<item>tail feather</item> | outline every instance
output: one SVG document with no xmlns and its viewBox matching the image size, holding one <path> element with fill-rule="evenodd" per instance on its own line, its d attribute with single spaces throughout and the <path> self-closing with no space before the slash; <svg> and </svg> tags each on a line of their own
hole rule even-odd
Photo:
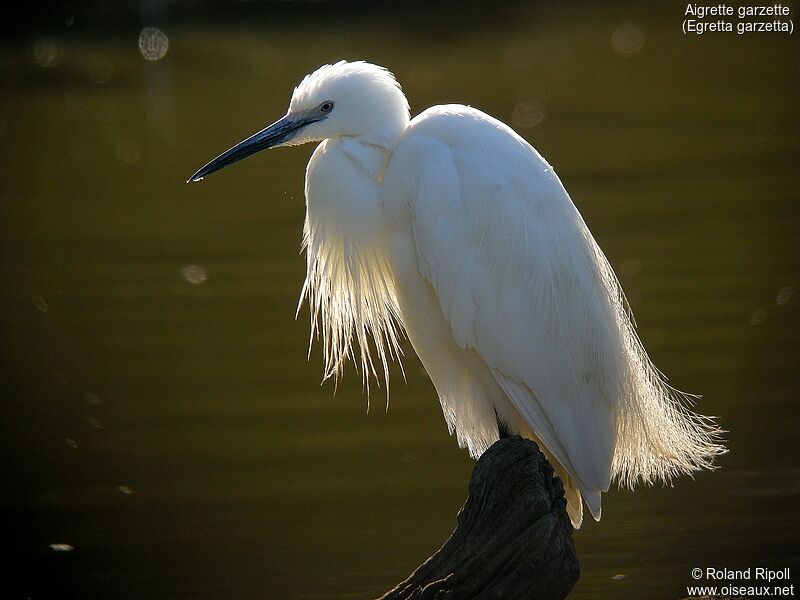
<svg viewBox="0 0 800 600">
<path fill-rule="evenodd" d="M 554 468 L 556 475 L 560 477 L 563 483 L 564 491 L 564 495 L 567 502 L 567 512 L 574 528 L 579 529 L 582 523 L 583 517 L 582 497 L 579 489 L 560 465 Z"/>
<path fill-rule="evenodd" d="M 588 507 L 595 520 L 600 520 L 600 491 L 589 493 L 582 499 L 582 494 L 578 483 L 553 455 L 528 426 L 522 426 L 520 434 L 536 443 L 553 468 L 555 476 L 561 478 L 565 499 L 567 503 L 567 513 L 574 528 L 580 529 L 583 519 L 583 501 L 586 501 Z"/>
</svg>

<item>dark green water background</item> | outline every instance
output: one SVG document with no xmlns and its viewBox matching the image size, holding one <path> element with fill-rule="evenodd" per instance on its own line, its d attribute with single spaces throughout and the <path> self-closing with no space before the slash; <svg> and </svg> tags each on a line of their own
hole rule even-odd
<svg viewBox="0 0 800 600">
<path fill-rule="evenodd" d="M 404 577 L 447 538 L 464 497 L 472 462 L 447 433 L 433 387 L 407 344 L 406 385 L 395 368 L 388 414 L 382 389 L 374 391 L 368 415 L 359 376 L 350 369 L 334 398 L 332 385 L 321 386 L 321 358 L 316 350 L 307 363 L 308 315 L 292 319 L 305 268 L 298 250 L 304 209 L 303 177 L 311 146 L 261 154 L 193 186 L 182 183 L 201 164 L 283 113 L 293 86 L 317 65 L 342 58 L 364 58 L 391 68 L 405 87 L 414 115 L 431 104 L 461 101 L 512 124 L 552 162 L 624 284 L 651 356 L 676 387 L 703 395 L 698 410 L 719 416 L 732 450 L 719 461 L 721 470 L 662 486 L 607 494 L 601 523 L 588 522 L 575 536 L 583 574 L 571 598 L 676 598 L 686 591 L 692 567 L 792 567 L 798 585 L 800 361 L 800 156 L 799 66 L 798 37 L 778 34 L 683 36 L 681 4 L 510 8 L 484 24 L 478 11 L 462 23 L 427 18 L 424 4 L 401 17 L 391 11 L 328 18 L 273 19 L 263 6 L 253 18 L 239 5 L 236 19 L 176 19 L 164 26 L 170 49 L 162 61 L 146 62 L 137 48 L 140 25 L 103 32 L 77 27 L 23 34 L 0 45 L 0 278 L 2 506 L 5 550 L 13 555 L 12 598 L 374 598 Z M 70 553 L 51 550 L 56 543 L 70 544 Z"/>
</svg>

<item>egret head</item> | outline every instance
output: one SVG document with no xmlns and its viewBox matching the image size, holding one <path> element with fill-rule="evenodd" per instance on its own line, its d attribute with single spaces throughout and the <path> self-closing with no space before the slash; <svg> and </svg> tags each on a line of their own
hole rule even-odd
<svg viewBox="0 0 800 600">
<path fill-rule="evenodd" d="M 323 66 L 305 77 L 294 90 L 287 115 L 231 148 L 201 168 L 188 181 L 197 181 L 209 174 L 264 149 L 282 146 L 288 146 L 341 137 L 360 137 L 373 144 L 391 148 L 409 122 L 409 107 L 406 99 L 393 75 L 385 68 L 361 61 L 353 62 L 342 61 Z"/>
</svg>

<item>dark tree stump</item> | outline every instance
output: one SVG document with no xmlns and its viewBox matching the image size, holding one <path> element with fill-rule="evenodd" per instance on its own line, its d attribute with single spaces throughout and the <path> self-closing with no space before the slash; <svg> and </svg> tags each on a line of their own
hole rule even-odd
<svg viewBox="0 0 800 600">
<path fill-rule="evenodd" d="M 501 598 L 505 600 L 559 600 L 566 597 L 579 578 L 579 567 L 572 538 L 572 527 L 567 514 L 561 479 L 553 478 L 553 469 L 534 442 L 516 436 L 499 440 L 486 451 L 477 462 L 470 479 L 468 499 L 459 512 L 455 531 L 440 549 L 405 580 L 383 596 L 380 600 L 461 600 Z"/>
</svg>

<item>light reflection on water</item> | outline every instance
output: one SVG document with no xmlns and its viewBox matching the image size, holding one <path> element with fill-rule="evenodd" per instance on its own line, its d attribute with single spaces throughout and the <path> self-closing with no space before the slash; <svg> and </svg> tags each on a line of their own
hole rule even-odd
<svg viewBox="0 0 800 600">
<path fill-rule="evenodd" d="M 445 540 L 463 498 L 472 463 L 446 431 L 431 385 L 408 348 L 406 386 L 396 369 L 388 414 L 378 390 L 369 415 L 353 369 L 334 397 L 331 385 L 320 388 L 321 358 L 316 351 L 306 364 L 307 314 L 292 320 L 305 265 L 298 253 L 303 211 L 302 176 L 311 148 L 266 152 L 193 187 L 182 183 L 196 167 L 281 114 L 298 78 L 326 60 L 361 57 L 390 66 L 403 83 L 415 113 L 436 102 L 469 102 L 520 128 L 557 169 L 624 283 L 647 348 L 675 386 L 704 395 L 699 411 L 719 415 L 731 442 L 720 471 L 676 482 L 674 487 L 611 492 L 605 499 L 603 520 L 575 533 L 583 574 L 573 598 L 679 597 L 693 566 L 796 566 L 798 525 L 797 398 L 799 380 L 798 147 L 795 40 L 772 38 L 683 38 L 670 20 L 598 18 L 588 23 L 576 14 L 561 26 L 520 18 L 514 26 L 452 36 L 445 42 L 425 40 L 403 29 L 362 34 L 356 25 L 296 34 L 248 27 L 171 27 L 168 53 L 147 63 L 137 49 L 137 33 L 99 40 L 40 37 L 25 54 L 10 54 L 1 62 L 12 85 L 2 97 L 2 321 L 4 374 L 9 394 L 3 436 L 11 487 L 2 504 L 18 523 L 22 560 L 52 575 L 29 581 L 31 589 L 75 590 L 78 597 L 360 598 L 378 595 L 401 579 Z"/>
</svg>

